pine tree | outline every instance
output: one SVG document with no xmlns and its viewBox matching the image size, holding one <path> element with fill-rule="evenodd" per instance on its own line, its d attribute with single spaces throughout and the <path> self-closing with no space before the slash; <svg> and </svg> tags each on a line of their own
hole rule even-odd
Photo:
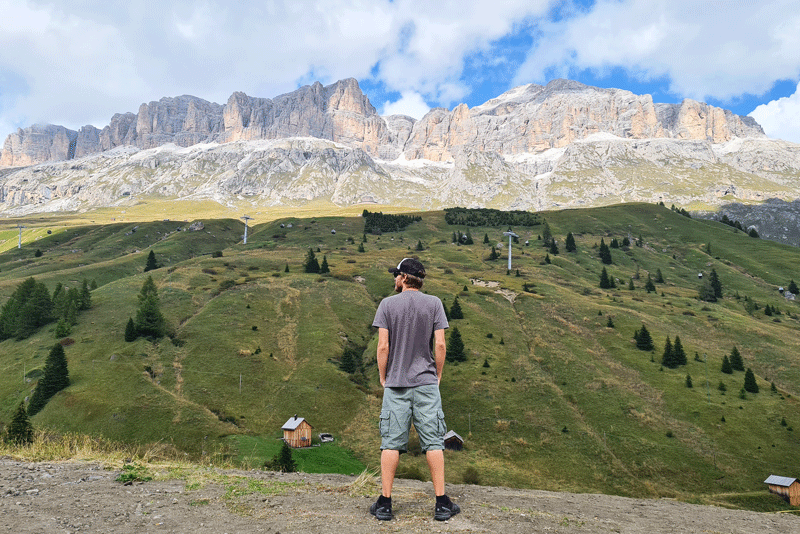
<svg viewBox="0 0 800 534">
<path fill-rule="evenodd" d="M 749 236 L 753 238 L 758 238 L 760 237 L 759 234 L 755 228 L 751 228 L 749 232 L 748 233 Z"/>
<path fill-rule="evenodd" d="M 555 239 L 551 239 L 551 245 L 550 243 L 549 253 L 554 255 L 558 255 L 559 254 L 559 250 Z"/>
<path fill-rule="evenodd" d="M 723 297 L 722 286 L 718 276 L 715 270 L 713 268 L 709 277 L 711 286 L 714 292 L 714 296 L 718 299 L 720 299 Z"/>
<path fill-rule="evenodd" d="M 129 320 L 126 326 L 124 338 L 125 342 L 133 342 L 138 338 L 138 334 L 134 323 L 133 318 L 129 318 Z"/>
<path fill-rule="evenodd" d="M 733 370 L 727 355 L 724 355 L 721 367 L 721 372 L 727 374 L 733 374 Z"/>
<path fill-rule="evenodd" d="M 794 280 L 792 279 L 789 284 L 788 287 L 788 291 L 794 295 L 798 295 L 799 292 L 800 294 L 800 290 Z"/>
<path fill-rule="evenodd" d="M 615 328 L 615 325 L 611 316 L 609 316 L 606 325 L 606 327 L 611 328 Z"/>
<path fill-rule="evenodd" d="M 632 278 L 629 279 L 628 289 L 632 291 L 635 290 L 635 286 Z"/>
<path fill-rule="evenodd" d="M 624 236 L 622 243 L 622 247 L 629 247 L 630 245 L 630 239 L 626 236 L 625 238 Z"/>
<path fill-rule="evenodd" d="M 645 285 L 645 289 L 648 293 L 657 291 L 654 284 L 649 273 L 648 272 L 648 277 L 647 281 Z"/>
<path fill-rule="evenodd" d="M 645 351 L 652 351 L 654 347 L 653 341 L 651 336 L 644 323 L 641 328 L 635 336 L 637 343 L 637 349 Z"/>
<path fill-rule="evenodd" d="M 424 247 L 420 240 L 418 240 L 418 242 L 416 246 L 416 250 L 419 251 L 423 251 L 424 249 Z"/>
<path fill-rule="evenodd" d="M 551 260 L 549 254 L 546 254 L 544 261 L 545 264 L 551 264 Z"/>
<path fill-rule="evenodd" d="M 320 273 L 320 266 L 313 249 L 309 248 L 304 262 L 303 264 L 305 273 Z"/>
<path fill-rule="evenodd" d="M 144 267 L 144 272 L 146 272 L 157 269 L 159 268 L 156 259 L 155 255 L 153 250 L 151 250 L 148 255 L 145 268 Z"/>
<path fill-rule="evenodd" d="M 734 370 L 740 371 L 744 371 L 743 359 L 737 347 L 735 345 L 731 352 L 729 359 L 731 367 Z"/>
<path fill-rule="evenodd" d="M 572 233 L 573 232 L 569 232 L 566 237 L 565 246 L 565 250 L 568 252 L 575 252 L 576 250 L 576 245 L 574 237 Z"/>
<path fill-rule="evenodd" d="M 457 236 L 455 231 L 453 231 L 452 236 L 452 243 L 458 243 L 459 240 Z"/>
<path fill-rule="evenodd" d="M 493 245 L 491 249 L 491 252 L 488 259 L 489 261 L 493 261 L 497 260 L 500 256 L 500 255 L 497 251 L 494 245 Z"/>
<path fill-rule="evenodd" d="M 751 368 L 748 368 L 745 373 L 744 384 L 744 388 L 746 392 L 753 393 L 759 393 L 759 388 L 757 384 L 755 376 Z"/>
<path fill-rule="evenodd" d="M 454 327 L 451 332 L 448 340 L 446 352 L 446 360 L 453 362 L 461 362 L 466 361 L 465 347 L 460 333 L 457 327 Z"/>
<path fill-rule="evenodd" d="M 464 242 L 465 245 L 473 245 L 474 241 L 471 235 L 469 228 L 467 228 L 465 241 Z"/>
<path fill-rule="evenodd" d="M 698 292 L 698 298 L 703 301 L 708 302 L 716 302 L 717 298 L 715 295 L 715 291 L 709 279 L 705 279 L 702 283 Z"/>
<path fill-rule="evenodd" d="M 664 283 L 664 278 L 660 268 L 657 268 L 656 275 L 655 283 Z"/>
<path fill-rule="evenodd" d="M 672 344 L 668 335 L 665 342 L 664 351 L 662 357 L 662 365 L 669 368 L 673 368 L 677 367 L 674 361 L 674 354 Z"/>
<path fill-rule="evenodd" d="M 87 310 L 91 308 L 91 295 L 89 287 L 88 279 L 83 279 L 81 293 L 80 291 L 77 307 L 78 310 Z"/>
<path fill-rule="evenodd" d="M 687 388 L 692 388 L 693 386 L 692 380 L 690 375 L 688 374 L 686 375 L 685 384 Z"/>
<path fill-rule="evenodd" d="M 166 332 L 166 321 L 160 310 L 160 304 L 155 284 L 151 276 L 145 281 L 139 296 L 139 306 L 134 323 L 138 335 L 157 339 L 163 337 Z"/>
<path fill-rule="evenodd" d="M 284 272 L 287 273 L 291 272 L 290 271 L 288 263 L 288 261 L 285 266 Z"/>
<path fill-rule="evenodd" d="M 59 344 L 55 344 L 52 348 L 46 360 L 43 375 L 39 380 L 31 398 L 28 409 L 28 415 L 34 415 L 40 411 L 54 395 L 69 385 L 69 377 L 66 357 L 63 347 Z"/>
<path fill-rule="evenodd" d="M 71 331 L 71 326 L 64 318 L 60 318 L 56 326 L 54 334 L 56 338 L 63 338 L 69 335 Z"/>
<path fill-rule="evenodd" d="M 680 337 L 676 335 L 675 340 L 673 346 L 673 355 L 676 366 L 685 365 L 688 363 L 687 356 L 681 342 Z"/>
<path fill-rule="evenodd" d="M 273 457 L 271 462 L 267 462 L 265 466 L 281 472 L 288 473 L 294 472 L 298 469 L 295 461 L 292 457 L 292 451 L 287 442 L 284 441 L 279 453 Z"/>
<path fill-rule="evenodd" d="M 455 298 L 449 312 L 451 319 L 464 319 L 463 312 L 459 303 L 458 297 Z"/>
<path fill-rule="evenodd" d="M 610 248 L 613 248 L 618 249 L 619 247 L 619 243 L 617 239 L 613 237 L 610 243 Z"/>
<path fill-rule="evenodd" d="M 599 287 L 602 289 L 608 289 L 612 287 L 610 278 L 605 267 L 603 267 L 600 277 Z"/>
<path fill-rule="evenodd" d="M 612 263 L 612 258 L 610 250 L 608 246 L 607 246 L 604 241 L 602 237 L 601 240 L 599 250 L 599 256 L 602 263 L 607 265 Z"/>
<path fill-rule="evenodd" d="M 320 266 L 319 273 L 322 274 L 329 273 L 330 269 L 325 255 L 324 254 L 322 263 Z"/>
<path fill-rule="evenodd" d="M 5 437 L 6 443 L 12 443 L 18 446 L 33 443 L 33 429 L 27 413 L 24 406 L 24 402 L 20 402 L 13 416 Z"/>
<path fill-rule="evenodd" d="M 360 243 L 357 249 L 358 252 L 363 253 L 365 252 L 365 248 L 363 243 L 364 242 Z"/>
<path fill-rule="evenodd" d="M 552 233 L 548 223 L 545 220 L 542 232 L 543 247 L 550 247 L 550 242 L 552 238 Z"/>
<path fill-rule="evenodd" d="M 485 244 L 489 244 L 490 242 L 489 238 L 488 237 L 488 233 L 486 233 L 484 237 L 483 242 Z"/>
</svg>

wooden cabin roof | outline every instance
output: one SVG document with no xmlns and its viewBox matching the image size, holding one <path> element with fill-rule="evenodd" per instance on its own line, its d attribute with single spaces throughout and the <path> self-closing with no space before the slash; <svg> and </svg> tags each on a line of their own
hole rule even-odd
<svg viewBox="0 0 800 534">
<path fill-rule="evenodd" d="M 296 430 L 305 420 L 304 418 L 295 416 L 291 418 L 282 426 L 282 430 Z M 309 424 L 309 428 L 311 426 L 306 420 L 306 424 Z"/>
<path fill-rule="evenodd" d="M 795 478 L 778 476 L 776 475 L 771 475 L 763 482 L 766 484 L 787 487 L 791 486 L 791 485 L 798 480 Z"/>
</svg>

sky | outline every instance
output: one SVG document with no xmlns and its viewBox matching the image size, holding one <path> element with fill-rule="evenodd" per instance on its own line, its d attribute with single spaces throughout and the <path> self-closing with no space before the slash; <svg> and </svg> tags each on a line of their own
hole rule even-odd
<svg viewBox="0 0 800 534">
<path fill-rule="evenodd" d="M 0 141 L 17 128 L 39 123 L 59 124 L 75 130 L 88 123 L 102 129 L 115 113 L 136 112 L 142 103 L 187 93 L 223 105 L 234 91 L 270 98 L 318 81 L 326 85 L 345 78 L 355 78 L 381 115 L 400 113 L 419 119 L 432 107 L 452 108 L 463 102 L 472 108 L 514 87 L 529 83 L 544 84 L 556 78 L 569 78 L 589 85 L 626 89 L 638 94 L 652 94 L 655 102 L 677 103 L 688 97 L 756 118 L 770 137 L 800 143 L 800 0 L 289 0 L 232 2 L 220 0 L 70 0 L 0 0 Z"/>
</svg>

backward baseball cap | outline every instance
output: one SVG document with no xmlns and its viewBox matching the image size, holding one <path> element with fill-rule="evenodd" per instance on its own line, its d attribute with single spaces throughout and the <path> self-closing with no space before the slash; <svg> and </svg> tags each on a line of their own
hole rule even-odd
<svg viewBox="0 0 800 534">
<path fill-rule="evenodd" d="M 388 272 L 396 276 L 398 274 L 407 274 L 423 279 L 426 275 L 425 269 L 421 262 L 413 258 L 404 258 L 396 267 L 390 268 L 389 267 Z"/>
</svg>

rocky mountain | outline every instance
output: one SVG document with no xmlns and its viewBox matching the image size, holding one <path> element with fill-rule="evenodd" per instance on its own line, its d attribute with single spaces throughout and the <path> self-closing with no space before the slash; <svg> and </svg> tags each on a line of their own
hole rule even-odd
<svg viewBox="0 0 800 534">
<path fill-rule="evenodd" d="M 432 209 L 455 204 L 532 210 L 634 201 L 663 201 L 696 208 L 715 206 L 732 200 L 800 199 L 800 145 L 768 139 L 755 120 L 689 99 L 679 104 L 654 104 L 652 97 L 615 89 L 602 89 L 567 80 L 517 87 L 471 110 L 464 103 L 451 110 L 435 108 L 418 121 L 405 116 L 380 117 L 353 78 L 325 86 L 317 83 L 271 99 L 251 97 L 237 91 L 224 106 L 186 95 L 141 105 L 137 113 L 116 114 L 102 130 L 87 125 L 76 131 L 53 125 L 34 125 L 7 136 L 0 161 L 0 210 L 8 214 L 117 205 L 148 195 L 170 198 L 208 198 L 224 204 L 301 204 L 312 200 L 344 205 L 366 202 Z"/>
</svg>

